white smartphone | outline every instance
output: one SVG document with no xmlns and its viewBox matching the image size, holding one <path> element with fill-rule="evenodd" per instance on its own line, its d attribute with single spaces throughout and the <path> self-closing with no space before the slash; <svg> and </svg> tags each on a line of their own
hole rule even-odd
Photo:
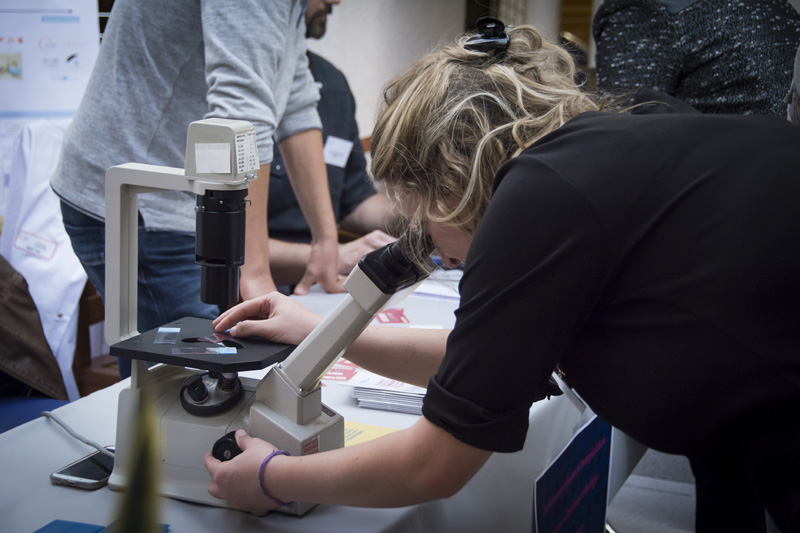
<svg viewBox="0 0 800 533">
<path fill-rule="evenodd" d="M 61 485 L 91 490 L 99 488 L 106 485 L 111 474 L 113 467 L 114 458 L 98 452 L 94 452 L 52 473 L 50 476 L 51 483 Z M 109 446 L 104 449 L 114 453 L 114 446 Z"/>
</svg>

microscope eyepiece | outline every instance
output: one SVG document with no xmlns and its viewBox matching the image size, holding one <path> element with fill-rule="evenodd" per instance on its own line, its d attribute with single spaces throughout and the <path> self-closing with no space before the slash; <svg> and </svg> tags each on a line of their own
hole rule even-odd
<svg viewBox="0 0 800 533">
<path fill-rule="evenodd" d="M 421 279 L 428 276 L 433 268 L 433 263 L 429 256 L 433 249 L 432 242 L 426 238 L 419 239 L 417 234 L 413 236 L 406 232 L 394 242 L 367 254 L 359 261 L 359 267 L 384 294 L 391 294 L 415 283 Z"/>
</svg>

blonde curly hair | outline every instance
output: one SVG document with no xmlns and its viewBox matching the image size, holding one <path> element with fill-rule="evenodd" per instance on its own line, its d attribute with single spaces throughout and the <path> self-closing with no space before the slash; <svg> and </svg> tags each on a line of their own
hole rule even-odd
<svg viewBox="0 0 800 533">
<path fill-rule="evenodd" d="M 388 187 L 395 199 L 414 210 L 405 223 L 424 229 L 428 222 L 445 223 L 473 234 L 489 203 L 493 180 L 500 166 L 536 141 L 580 113 L 599 109 L 592 96 L 582 91 L 575 81 L 575 65 L 567 50 L 545 39 L 534 27 L 520 26 L 507 31 L 510 41 L 506 52 L 492 54 L 468 50 L 463 45 L 472 35 L 463 35 L 457 42 L 425 56 L 388 84 L 384 92 L 384 104 L 373 132 L 371 148 L 373 177 Z"/>
</svg>

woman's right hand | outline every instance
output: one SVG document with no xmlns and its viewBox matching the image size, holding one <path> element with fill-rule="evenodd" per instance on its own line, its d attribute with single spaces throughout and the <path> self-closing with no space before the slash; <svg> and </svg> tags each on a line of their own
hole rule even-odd
<svg viewBox="0 0 800 533">
<path fill-rule="evenodd" d="M 321 317 L 281 293 L 274 292 L 246 301 L 226 311 L 213 321 L 215 331 L 219 332 L 229 330 L 234 337 L 259 336 L 275 342 L 297 345 L 322 321 Z"/>
</svg>

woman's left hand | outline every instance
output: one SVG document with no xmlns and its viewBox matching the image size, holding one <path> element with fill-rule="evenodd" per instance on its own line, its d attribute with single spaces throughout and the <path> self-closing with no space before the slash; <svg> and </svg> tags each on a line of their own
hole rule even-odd
<svg viewBox="0 0 800 533">
<path fill-rule="evenodd" d="M 273 445 L 260 439 L 249 436 L 244 430 L 240 429 L 236 433 L 237 444 L 243 452 L 227 462 L 222 462 L 212 456 L 210 452 L 206 453 L 203 463 L 213 478 L 208 487 L 209 494 L 216 498 L 224 499 L 237 509 L 247 511 L 255 514 L 262 515 L 276 508 L 277 504 L 263 494 L 259 482 L 259 471 L 262 460 L 276 449 Z M 266 470 L 265 477 L 269 475 L 269 464 Z"/>
</svg>

